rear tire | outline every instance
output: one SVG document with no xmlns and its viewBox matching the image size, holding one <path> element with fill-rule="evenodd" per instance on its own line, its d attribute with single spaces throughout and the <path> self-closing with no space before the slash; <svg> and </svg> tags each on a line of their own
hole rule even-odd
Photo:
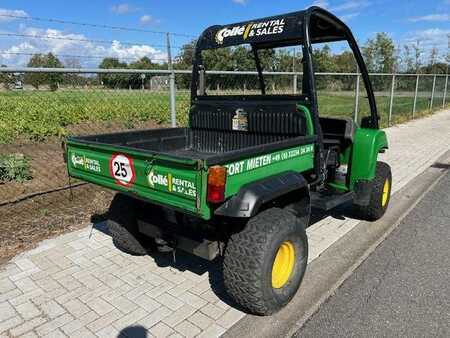
<svg viewBox="0 0 450 338">
<path fill-rule="evenodd" d="M 251 313 L 262 315 L 269 315 L 279 310 L 289 302 L 298 290 L 306 269 L 308 254 L 308 245 L 305 225 L 302 221 L 289 211 L 277 208 L 272 208 L 263 211 L 256 216 L 250 219 L 243 230 L 232 235 L 228 242 L 225 252 L 223 265 L 224 281 L 227 292 L 236 302 Z M 282 250 L 288 253 L 292 252 L 290 258 L 279 264 L 279 255 Z"/>
<path fill-rule="evenodd" d="M 107 224 L 114 243 L 121 250 L 133 255 L 145 255 L 147 251 L 144 245 L 145 241 L 144 235 L 139 232 L 136 219 L 136 212 L 135 207 L 136 201 L 132 198 L 119 193 L 115 195 L 115 196 L 110 206 L 108 216 Z"/>
<path fill-rule="evenodd" d="M 365 220 L 371 221 L 375 221 L 381 218 L 385 213 L 389 205 L 392 185 L 392 175 L 390 166 L 384 162 L 378 161 L 376 165 L 376 172 L 375 177 L 372 181 L 369 204 L 366 206 L 354 206 L 359 217 Z"/>
</svg>

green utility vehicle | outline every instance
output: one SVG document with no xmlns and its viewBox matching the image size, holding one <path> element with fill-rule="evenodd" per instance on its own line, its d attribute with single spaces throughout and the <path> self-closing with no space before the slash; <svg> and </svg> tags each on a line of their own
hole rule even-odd
<svg viewBox="0 0 450 338">
<path fill-rule="evenodd" d="M 68 138 L 65 153 L 70 176 L 118 191 L 110 207 L 108 224 L 114 243 L 120 248 L 132 254 L 146 254 L 150 247 L 166 251 L 178 248 L 211 260 L 219 255 L 223 257 L 224 284 L 230 296 L 240 305 L 252 313 L 266 315 L 276 312 L 289 302 L 299 288 L 307 266 L 308 244 L 305 230 L 309 222 L 311 207 L 328 210 L 344 203 L 352 203 L 362 218 L 372 220 L 380 219 L 388 206 L 391 189 L 391 170 L 387 164 L 377 161 L 377 155 L 388 147 L 386 135 L 380 130 L 375 100 L 365 64 L 355 40 L 348 27 L 334 15 L 318 7 L 312 7 L 307 10 L 206 29 L 197 40 L 194 55 L 191 89 L 191 103 L 188 127 L 125 132 Z M 349 118 L 319 117 L 311 44 L 347 40 L 357 62 L 366 91 L 370 113 L 358 123 Z M 203 61 L 204 53 L 216 48 L 226 48 L 245 44 L 255 61 L 260 95 L 208 95 L 205 79 L 208 74 Z M 270 95 L 266 93 L 264 73 L 260 56 L 266 49 L 300 45 L 303 51 L 302 94 L 284 95 Z"/>
</svg>

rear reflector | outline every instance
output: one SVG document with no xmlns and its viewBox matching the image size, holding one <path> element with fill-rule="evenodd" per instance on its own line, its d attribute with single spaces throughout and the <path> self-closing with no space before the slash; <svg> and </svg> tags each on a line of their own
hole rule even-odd
<svg viewBox="0 0 450 338">
<path fill-rule="evenodd" d="M 226 176 L 227 171 L 225 167 L 218 166 L 214 166 L 209 168 L 208 173 L 208 183 L 207 198 L 208 202 L 214 203 L 218 203 L 223 202 L 225 198 L 225 194 Z"/>
</svg>

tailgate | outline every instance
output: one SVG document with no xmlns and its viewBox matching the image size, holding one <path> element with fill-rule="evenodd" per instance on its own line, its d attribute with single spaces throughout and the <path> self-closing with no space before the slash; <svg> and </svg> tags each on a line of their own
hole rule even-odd
<svg viewBox="0 0 450 338">
<path fill-rule="evenodd" d="M 70 176 L 115 190 L 132 193 L 150 201 L 184 210 L 191 213 L 200 214 L 200 197 L 202 182 L 198 161 L 173 158 L 167 155 L 153 155 L 149 153 L 115 146 L 86 144 L 81 141 L 76 141 L 72 139 L 67 142 L 67 165 Z"/>
</svg>

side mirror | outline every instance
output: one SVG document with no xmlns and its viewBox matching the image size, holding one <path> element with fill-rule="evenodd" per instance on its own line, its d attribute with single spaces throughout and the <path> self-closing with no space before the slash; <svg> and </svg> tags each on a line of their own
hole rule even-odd
<svg viewBox="0 0 450 338">
<path fill-rule="evenodd" d="M 372 117 L 370 116 L 366 116 L 361 119 L 361 128 L 371 128 L 375 127 L 373 125 Z"/>
</svg>

